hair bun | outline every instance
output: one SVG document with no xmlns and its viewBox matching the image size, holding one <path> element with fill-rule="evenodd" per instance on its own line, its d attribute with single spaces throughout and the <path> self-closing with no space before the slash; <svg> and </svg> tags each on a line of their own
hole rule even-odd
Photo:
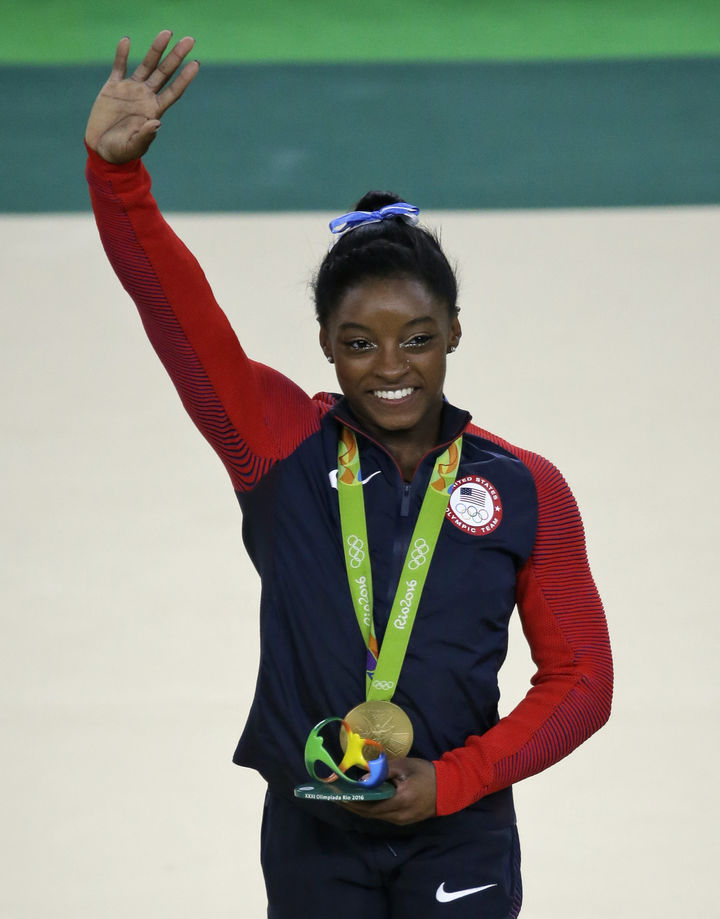
<svg viewBox="0 0 720 919">
<path fill-rule="evenodd" d="M 354 211 L 374 211 L 390 204 L 400 203 L 406 200 L 391 192 L 374 190 L 367 192 L 357 203 L 354 207 Z"/>
<path fill-rule="evenodd" d="M 324 328 L 333 312 L 337 308 L 349 289 L 370 279 L 385 278 L 411 278 L 422 283 L 437 300 L 446 305 L 451 319 L 457 315 L 457 280 L 435 234 L 416 223 L 418 209 L 394 193 L 376 190 L 366 193 L 355 206 L 354 211 L 330 220 L 330 232 L 340 235 L 324 257 L 313 283 L 317 319 Z M 389 207 L 392 213 L 385 212 L 375 218 L 372 213 Z"/>
</svg>

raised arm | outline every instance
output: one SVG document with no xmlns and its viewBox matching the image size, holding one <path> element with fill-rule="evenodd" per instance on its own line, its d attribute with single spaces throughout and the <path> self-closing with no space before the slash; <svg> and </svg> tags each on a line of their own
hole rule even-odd
<svg viewBox="0 0 720 919">
<path fill-rule="evenodd" d="M 116 274 L 136 304 L 149 339 L 168 372 L 189 414 L 223 461 L 237 490 L 249 490 L 274 462 L 289 454 L 319 423 L 319 408 L 294 384 L 276 371 L 248 359 L 217 302 L 199 264 L 164 220 L 151 193 L 151 180 L 140 159 L 158 132 L 161 115 L 179 99 L 198 71 L 197 61 L 181 66 L 195 41 L 183 37 L 162 60 L 172 33 L 161 32 L 131 77 L 125 77 L 130 41 L 124 37 L 118 45 L 112 72 L 92 108 L 85 137 L 89 154 L 87 174 L 93 207 L 103 245 Z"/>
</svg>

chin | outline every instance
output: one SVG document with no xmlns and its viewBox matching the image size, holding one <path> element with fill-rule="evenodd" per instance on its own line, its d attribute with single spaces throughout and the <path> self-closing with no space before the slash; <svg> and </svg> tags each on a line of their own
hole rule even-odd
<svg viewBox="0 0 720 919">
<path fill-rule="evenodd" d="M 423 425 L 423 416 L 419 416 L 414 413 L 412 415 L 396 411 L 392 409 L 376 412 L 366 418 L 370 425 L 380 430 L 394 433 L 411 432 Z"/>
</svg>

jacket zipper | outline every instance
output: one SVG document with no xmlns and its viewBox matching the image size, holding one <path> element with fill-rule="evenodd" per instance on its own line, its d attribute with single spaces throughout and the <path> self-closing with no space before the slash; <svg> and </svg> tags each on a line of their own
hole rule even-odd
<svg viewBox="0 0 720 919">
<path fill-rule="evenodd" d="M 400 516 L 405 517 L 409 516 L 411 483 L 403 482 L 403 489 L 401 503 Z"/>
</svg>

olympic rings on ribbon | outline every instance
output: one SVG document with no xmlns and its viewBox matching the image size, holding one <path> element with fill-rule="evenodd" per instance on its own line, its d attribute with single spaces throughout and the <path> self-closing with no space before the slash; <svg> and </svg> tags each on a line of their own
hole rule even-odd
<svg viewBox="0 0 720 919">
<path fill-rule="evenodd" d="M 416 569 L 426 564 L 427 559 L 430 549 L 424 538 L 421 537 L 416 540 L 410 557 L 410 561 L 408 567 L 412 569 Z"/>
<path fill-rule="evenodd" d="M 350 535 L 347 539 L 347 544 L 349 548 L 348 554 L 350 558 L 350 565 L 354 568 L 358 568 L 362 563 L 365 557 L 364 546 L 365 545 L 363 540 L 355 535 Z"/>
</svg>

